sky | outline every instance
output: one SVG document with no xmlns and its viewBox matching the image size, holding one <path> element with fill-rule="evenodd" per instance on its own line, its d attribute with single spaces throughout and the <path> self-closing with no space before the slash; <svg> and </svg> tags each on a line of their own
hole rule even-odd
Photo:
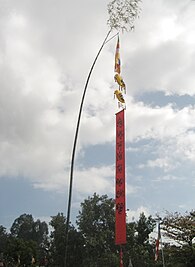
<svg viewBox="0 0 195 267">
<path fill-rule="evenodd" d="M 35 219 L 50 221 L 50 217 L 62 211 L 66 216 L 71 155 L 80 102 L 88 73 L 95 57 L 109 29 L 107 22 L 108 18 L 107 7 L 109 1 L 99 0 L 68 1 L 60 0 L 0 0 L 0 182 L 0 224 L 9 229 L 16 218 L 25 213 L 32 214 Z M 185 0 L 142 0 L 141 13 L 133 31 L 120 33 L 120 49 L 122 76 L 127 86 L 125 119 L 126 131 L 126 202 L 128 221 L 136 220 L 142 211 L 146 215 L 163 216 L 166 211 L 183 213 L 194 209 L 195 197 L 195 41 L 195 1 Z M 114 57 L 117 39 L 115 36 L 104 47 L 98 59 L 88 85 L 81 121 L 75 161 L 71 216 L 73 224 L 80 209 L 80 203 L 93 194 L 106 195 L 114 199 L 115 159 L 115 115 L 118 110 L 117 102 L 114 98 L 114 90 L 118 87 L 114 80 Z M 114 36 L 117 32 L 113 30 L 110 37 Z"/>
</svg>

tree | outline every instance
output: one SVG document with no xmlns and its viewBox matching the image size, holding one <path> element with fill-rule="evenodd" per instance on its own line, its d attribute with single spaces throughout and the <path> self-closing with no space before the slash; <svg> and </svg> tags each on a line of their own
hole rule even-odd
<svg viewBox="0 0 195 267">
<path fill-rule="evenodd" d="M 3 254 L 5 250 L 7 240 L 8 236 L 7 231 L 6 233 L 6 228 L 1 225 L 0 226 L 0 262 L 2 257 L 3 260 Z"/>
<path fill-rule="evenodd" d="M 153 246 L 154 245 L 149 242 L 149 235 L 153 232 L 155 224 L 154 220 L 151 216 L 147 217 L 146 217 L 144 213 L 141 213 L 138 221 L 127 223 L 127 244 L 125 250 L 125 261 L 127 266 L 129 258 L 131 258 L 133 265 L 134 266 L 141 267 L 150 266 L 150 267 L 154 266 L 154 257 Z"/>
<path fill-rule="evenodd" d="M 193 241 L 195 237 L 195 220 L 194 211 L 189 212 L 191 213 L 187 213 L 187 212 L 183 215 L 177 212 L 173 213 L 166 212 L 168 214 L 164 217 L 163 221 L 162 228 L 164 231 L 164 235 L 171 239 L 177 244 L 178 244 L 172 252 L 173 253 L 177 255 L 177 257 L 175 256 L 172 258 L 176 258 L 178 263 L 185 264 L 190 267 L 195 265 L 195 251 Z M 180 247 L 179 251 L 178 247 Z"/>
<path fill-rule="evenodd" d="M 86 257 L 85 266 L 119 266 L 119 261 L 118 248 L 115 244 L 115 201 L 106 195 L 100 196 L 95 193 L 92 197 L 88 197 L 81 205 L 81 209 L 77 218 L 77 225 L 85 240 L 85 253 Z M 124 247 L 124 265 L 128 266 L 130 257 L 134 266 L 141 267 L 150 266 L 150 267 L 154 266 L 154 254 L 153 250 L 154 246 L 149 241 L 149 234 L 154 230 L 155 222 L 151 216 L 147 217 L 141 212 L 139 220 L 131 223 L 127 223 L 127 243 Z"/>
<path fill-rule="evenodd" d="M 193 240 L 195 237 L 195 217 L 193 216 L 193 212 L 182 215 L 178 212 L 172 213 L 167 212 L 167 215 L 164 217 L 163 222 L 163 230 L 165 231 L 165 235 L 174 240 L 181 245 L 185 244 L 192 248 Z"/>
<path fill-rule="evenodd" d="M 51 238 L 51 247 L 50 249 L 52 261 L 52 266 L 64 266 L 65 243 L 65 241 L 66 219 L 63 214 L 64 213 L 59 213 L 55 216 L 50 217 L 52 218 L 52 219 L 50 223 L 53 229 L 50 236 Z M 82 266 L 82 255 L 83 243 L 83 239 L 81 235 L 75 228 L 73 225 L 69 225 L 69 243 L 67 251 L 68 251 L 67 256 L 68 254 L 67 265 L 68 266 Z"/>
<path fill-rule="evenodd" d="M 14 237 L 10 236 L 7 241 L 5 251 L 4 250 L 4 255 L 6 259 L 6 261 L 14 264 L 15 267 L 15 264 L 19 263 L 23 266 L 30 266 L 32 261 L 33 256 L 35 259 L 36 257 L 37 250 L 37 246 L 36 242 L 32 241 L 28 241 Z"/>
<path fill-rule="evenodd" d="M 6 232 L 6 228 L 2 226 L 4 225 L 0 225 L 0 254 L 4 252 L 2 251 L 4 251 L 7 238 L 8 234 Z"/>
<path fill-rule="evenodd" d="M 33 227 L 34 221 L 32 215 L 28 214 L 24 214 L 22 215 L 16 219 L 15 220 L 11 227 L 10 231 L 12 236 L 14 237 L 21 238 L 25 240 L 32 240 L 33 238 Z"/>
<path fill-rule="evenodd" d="M 37 259 L 39 259 L 39 261 L 47 261 L 48 255 L 48 251 L 50 246 L 48 238 L 48 226 L 46 222 L 42 222 L 38 219 L 39 220 L 34 221 L 33 226 L 33 230 L 32 239 L 37 245 Z"/>
<path fill-rule="evenodd" d="M 23 214 L 16 218 L 10 229 L 11 237 L 12 237 L 14 241 L 15 239 L 22 244 L 23 248 L 27 243 L 24 241 L 33 243 L 31 244 L 36 244 L 36 252 L 37 253 L 33 252 L 35 254 L 31 256 L 34 256 L 38 260 L 47 256 L 48 246 L 48 226 L 46 222 L 42 222 L 38 219 L 39 220 L 34 221 L 33 216 L 30 214 Z"/>
<path fill-rule="evenodd" d="M 137 243 L 141 245 L 148 244 L 149 242 L 149 236 L 154 229 L 156 223 L 154 219 L 150 216 L 147 218 L 143 212 L 140 214 L 139 221 L 137 223 L 136 228 L 135 226 L 137 233 Z"/>
<path fill-rule="evenodd" d="M 195 266 L 194 262 L 195 263 L 192 259 L 191 253 L 189 249 L 189 247 L 183 246 L 174 245 L 170 243 L 166 243 L 165 245 L 164 243 L 164 250 L 163 248 L 165 258 L 166 266 L 167 267 L 193 267 Z"/>
<path fill-rule="evenodd" d="M 113 199 L 110 198 L 106 195 L 99 196 L 98 194 L 94 193 L 93 197 L 88 197 L 81 205 L 81 211 L 79 211 L 79 215 L 77 217 L 77 224 L 80 231 L 84 239 L 85 243 L 85 255 L 86 255 L 84 260 L 85 266 L 114 266 L 118 260 L 118 256 L 116 256 L 117 250 L 114 241 L 114 230 L 115 226 L 114 211 L 114 207 L 115 203 Z"/>
<path fill-rule="evenodd" d="M 11 236 L 15 237 L 20 238 L 27 241 L 31 240 L 35 241 L 38 245 L 40 245 L 47 241 L 48 231 L 48 227 L 46 222 L 42 222 L 38 219 L 37 221 L 34 221 L 33 216 L 29 214 L 22 214 L 21 216 L 16 219 L 15 220 L 11 227 L 10 232 L 11 232 Z"/>
<path fill-rule="evenodd" d="M 56 265 L 63 266 L 64 255 L 65 251 L 65 226 L 65 218 L 63 215 L 63 213 L 58 213 L 57 216 L 53 216 L 51 217 L 52 219 L 50 223 L 54 230 L 52 231 L 50 236 L 51 238 L 51 252 L 53 260 L 54 261 Z"/>
<path fill-rule="evenodd" d="M 48 226 L 46 222 L 41 222 L 39 219 L 33 223 L 33 233 L 32 237 L 34 237 L 31 239 L 35 241 L 39 244 L 37 245 L 42 245 L 46 243 L 48 238 Z"/>
</svg>

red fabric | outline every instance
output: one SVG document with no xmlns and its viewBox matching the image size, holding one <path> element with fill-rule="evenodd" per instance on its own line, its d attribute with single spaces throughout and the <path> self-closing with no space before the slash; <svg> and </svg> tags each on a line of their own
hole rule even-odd
<svg viewBox="0 0 195 267">
<path fill-rule="evenodd" d="M 157 238 L 156 242 L 156 246 L 155 257 L 155 261 L 159 260 L 158 259 L 159 253 L 159 241 Z"/>
<path fill-rule="evenodd" d="M 116 204 L 115 213 L 115 241 L 116 245 L 126 244 L 126 216 L 125 195 L 125 135 L 124 114 L 124 109 L 116 114 L 116 177 L 115 206 Z"/>
<path fill-rule="evenodd" d="M 115 73 L 116 71 L 119 75 L 121 71 L 121 70 L 120 67 L 121 69 L 120 64 L 121 66 L 120 60 L 119 47 L 120 49 L 119 44 L 119 38 L 118 36 L 117 47 L 116 45 L 115 60 Z"/>
<path fill-rule="evenodd" d="M 158 236 L 156 241 L 155 256 L 155 261 L 157 261 L 159 256 L 159 246 L 161 237 L 160 230 L 160 222 L 158 225 Z"/>
</svg>

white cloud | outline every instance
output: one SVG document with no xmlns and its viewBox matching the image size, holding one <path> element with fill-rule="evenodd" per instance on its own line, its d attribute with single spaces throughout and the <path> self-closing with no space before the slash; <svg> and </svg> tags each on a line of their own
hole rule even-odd
<svg viewBox="0 0 195 267">
<path fill-rule="evenodd" d="M 180 177 L 169 174 L 164 176 L 158 177 L 155 179 L 154 180 L 154 181 L 159 182 L 166 181 L 164 182 L 168 181 L 183 180 L 184 180 L 184 178 L 180 178 Z"/>
<path fill-rule="evenodd" d="M 195 151 L 195 147 L 194 143 L 195 139 L 195 133 L 192 131 L 188 131 L 184 136 L 184 134 L 179 136 L 179 138 L 177 138 L 177 152 L 184 157 L 185 157 L 189 160 L 193 162 L 195 161 L 195 154 L 194 156 Z"/>
<path fill-rule="evenodd" d="M 99 194 L 109 194 L 114 195 L 114 166 L 101 166 L 99 167 L 93 167 L 84 169 L 82 168 L 75 170 L 73 175 L 74 177 L 73 181 L 75 196 L 80 195 L 84 196 L 92 194 L 96 192 Z M 40 180 L 35 183 L 35 187 L 44 189 L 49 190 L 56 190 L 59 192 L 64 193 L 65 188 L 64 186 L 69 184 L 69 179 L 70 175 L 69 172 L 54 173 L 50 172 L 53 176 L 42 176 Z M 65 182 L 64 177 L 67 177 Z"/>
<path fill-rule="evenodd" d="M 193 76 L 194 64 L 192 60 L 194 56 L 195 51 L 193 43 L 194 43 L 194 29 L 195 21 L 192 15 L 195 9 L 195 5 L 188 5 L 189 1 L 182 1 L 183 3 L 172 5 L 159 0 L 160 1 L 144 1 L 143 6 L 143 11 L 140 18 L 137 22 L 136 29 L 134 33 L 125 36 L 123 43 L 126 44 L 125 47 L 128 57 L 123 59 L 124 65 L 124 79 L 126 80 L 132 94 L 141 94 L 142 92 L 163 90 L 166 94 L 176 94 L 181 95 L 186 93 L 194 96 L 194 90 L 195 86 Z"/>
<path fill-rule="evenodd" d="M 126 192 L 127 196 L 130 195 L 137 193 L 138 189 L 138 188 L 134 186 L 129 184 L 130 183 L 126 183 Z"/>
<path fill-rule="evenodd" d="M 127 221 L 130 222 L 139 220 L 140 214 L 143 213 L 144 213 L 144 214 L 146 217 L 150 215 L 150 212 L 148 208 L 143 206 L 139 206 L 141 207 L 137 208 L 137 210 L 128 210 L 126 211 L 127 215 Z"/>
<path fill-rule="evenodd" d="M 127 103 L 131 105 L 129 105 L 127 111 L 127 118 L 126 122 L 127 134 L 127 140 L 131 141 L 132 140 L 138 138 L 155 138 L 159 139 L 170 138 L 175 138 L 175 137 L 185 133 L 190 129 L 194 127 L 195 123 L 194 115 L 195 111 L 193 106 L 186 107 L 180 110 L 175 110 L 172 105 L 168 105 L 164 107 L 158 107 L 152 108 L 154 107 L 147 106 L 142 102 L 132 102 Z"/>
<path fill-rule="evenodd" d="M 167 172 L 177 167 L 175 165 L 173 162 L 170 162 L 170 159 L 166 158 L 158 158 L 154 160 L 148 160 L 146 164 L 142 164 L 138 167 L 141 168 L 146 168 L 144 167 L 153 168 L 160 168 L 164 169 L 165 172 Z"/>
<path fill-rule="evenodd" d="M 94 167 L 89 169 L 76 171 L 75 176 L 75 189 L 78 193 L 89 194 L 89 195 L 93 193 L 93 192 L 97 192 L 99 194 L 113 194 L 114 192 L 114 166 L 103 166 L 98 168 Z"/>
</svg>

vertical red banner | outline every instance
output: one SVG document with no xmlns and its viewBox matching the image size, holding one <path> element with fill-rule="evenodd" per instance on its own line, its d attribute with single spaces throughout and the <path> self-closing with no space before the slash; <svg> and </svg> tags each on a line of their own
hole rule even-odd
<svg viewBox="0 0 195 267">
<path fill-rule="evenodd" d="M 125 193 L 125 132 L 124 113 L 124 109 L 116 114 L 116 181 L 115 202 L 116 206 L 115 211 L 115 244 L 117 245 L 121 245 L 126 243 L 126 207 L 125 198 L 126 200 Z"/>
</svg>

